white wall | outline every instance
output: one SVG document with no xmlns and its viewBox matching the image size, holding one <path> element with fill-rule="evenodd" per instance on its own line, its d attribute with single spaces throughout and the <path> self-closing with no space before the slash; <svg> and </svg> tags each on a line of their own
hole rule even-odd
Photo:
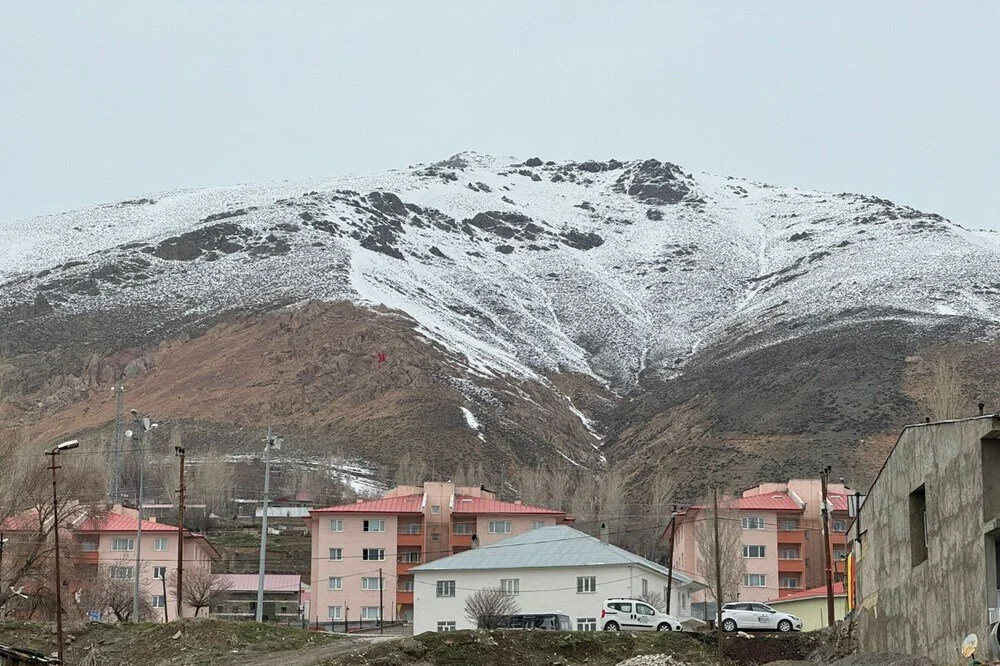
<svg viewBox="0 0 1000 666">
<path fill-rule="evenodd" d="M 642 593 L 642 579 L 646 579 L 649 591 L 663 593 L 668 577 L 637 566 L 615 565 L 609 566 L 456 571 L 414 571 L 414 634 L 437 630 L 438 621 L 454 621 L 457 629 L 475 629 L 475 625 L 464 615 L 465 600 L 478 589 L 500 587 L 500 579 L 513 578 L 519 579 L 520 591 L 516 598 L 521 612 L 528 613 L 559 611 L 568 615 L 575 630 L 578 618 L 595 618 L 599 620 L 604 599 L 611 597 L 639 597 Z M 686 610 L 678 600 L 689 593 L 675 584 L 673 588 L 672 615 L 681 619 L 690 616 L 690 603 Z M 437 580 L 455 580 L 456 597 L 441 598 L 436 596 L 436 584 Z M 578 576 L 595 576 L 597 585 L 595 593 L 577 593 L 577 580 Z"/>
</svg>

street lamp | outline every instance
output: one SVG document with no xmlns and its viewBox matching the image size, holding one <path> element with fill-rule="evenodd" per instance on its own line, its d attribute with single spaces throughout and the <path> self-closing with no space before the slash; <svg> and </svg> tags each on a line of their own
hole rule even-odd
<svg viewBox="0 0 1000 666">
<path fill-rule="evenodd" d="M 69 440 L 58 445 L 50 451 L 46 451 L 45 455 L 51 456 L 51 463 L 49 468 L 52 472 L 53 506 L 53 518 L 55 553 L 55 566 L 56 620 L 57 644 L 59 663 L 64 664 L 64 648 L 62 622 L 61 590 L 62 584 L 60 568 L 59 526 L 58 509 L 57 480 L 56 470 L 62 466 L 56 464 L 56 456 L 65 451 L 77 448 L 79 444 L 78 440 Z"/>
<path fill-rule="evenodd" d="M 141 550 L 142 522 L 143 485 L 144 475 L 144 453 L 146 446 L 147 433 L 158 427 L 157 423 L 152 423 L 148 417 L 140 417 L 138 411 L 132 408 L 131 413 L 137 430 L 126 430 L 125 435 L 138 443 L 139 480 L 137 494 L 137 524 L 135 548 L 135 562 L 133 596 L 133 610 L 132 621 L 136 623 L 140 622 L 139 611 Z"/>
</svg>

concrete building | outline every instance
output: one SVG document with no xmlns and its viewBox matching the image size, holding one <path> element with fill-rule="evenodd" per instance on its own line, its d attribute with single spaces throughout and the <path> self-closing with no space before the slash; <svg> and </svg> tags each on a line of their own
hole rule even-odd
<svg viewBox="0 0 1000 666">
<path fill-rule="evenodd" d="M 803 631 L 811 631 L 821 629 L 828 625 L 827 589 L 825 585 L 785 595 L 779 598 L 770 600 L 766 603 L 777 611 L 795 615 L 803 620 Z M 842 620 L 849 612 L 844 582 L 839 582 L 834 584 L 834 598 L 835 620 Z"/>
<path fill-rule="evenodd" d="M 301 576 L 294 574 L 265 574 L 263 620 L 296 623 L 304 619 Z M 253 620 L 255 616 L 259 578 L 257 574 L 219 574 L 227 588 L 220 598 L 211 608 L 211 615 L 219 619 L 242 620 Z"/>
<path fill-rule="evenodd" d="M 858 634 L 862 650 L 922 654 L 939 663 L 950 663 L 958 660 L 958 648 L 965 635 L 977 633 L 982 647 L 976 656 L 987 654 L 988 634 L 996 631 L 1000 605 L 1000 584 L 997 573 L 1000 557 L 1000 414 L 960 420 L 910 426 L 904 429 L 875 480 L 852 527 L 853 552 L 857 565 L 856 587 Z"/>
<path fill-rule="evenodd" d="M 309 520 L 312 547 L 310 624 L 331 626 L 347 621 L 376 622 L 383 611 L 386 620 L 413 620 L 414 580 L 410 570 L 417 565 L 469 549 L 475 544 L 486 545 L 515 534 L 572 520 L 561 511 L 498 500 L 494 493 L 478 487 L 456 487 L 452 482 L 427 482 L 421 486 L 401 486 L 388 491 L 382 498 L 311 510 Z"/>
<path fill-rule="evenodd" d="M 823 557 L 821 484 L 819 480 L 794 479 L 784 483 L 766 483 L 744 491 L 739 498 L 725 498 L 721 504 L 720 515 L 722 519 L 735 522 L 740 528 L 740 552 L 728 555 L 728 559 L 741 557 L 746 568 L 743 582 L 735 600 L 761 602 L 791 594 L 825 583 L 825 562 Z M 704 506 L 694 506 L 680 510 L 677 520 L 673 562 L 676 569 L 704 583 L 702 559 L 698 546 L 698 534 L 708 514 Z M 846 544 L 848 495 L 854 492 L 838 482 L 828 486 L 828 499 L 830 506 L 831 553 L 838 578 L 843 579 Z M 696 595 L 695 603 L 705 602 L 711 597 L 706 591 Z M 669 536 L 669 526 L 664 536 Z"/>
<path fill-rule="evenodd" d="M 666 594 L 669 573 L 666 568 L 565 525 L 540 528 L 416 567 L 412 571 L 415 585 L 414 633 L 477 628 L 465 615 L 465 600 L 478 589 L 501 588 L 514 594 L 521 613 L 566 613 L 575 630 L 595 630 L 599 628 L 603 601 L 610 597 L 638 598 L 646 593 Z M 683 621 L 690 618 L 690 595 L 705 586 L 675 571 L 671 594 L 671 614 Z"/>
<path fill-rule="evenodd" d="M 135 569 L 137 518 L 137 510 L 115 506 L 105 515 L 85 520 L 71 532 L 82 553 L 78 562 L 84 575 L 81 585 L 86 585 L 87 571 L 94 575 L 103 575 L 132 580 Z M 169 585 L 163 586 L 170 574 L 176 571 L 178 544 L 178 527 L 144 519 L 142 523 L 142 536 L 140 552 L 140 592 L 148 598 L 154 610 L 162 613 L 164 608 L 170 621 L 176 618 L 176 597 Z M 219 553 L 204 536 L 185 531 L 183 540 L 185 572 L 211 569 L 212 562 L 220 557 Z M 195 609 L 184 605 L 184 617 L 194 616 Z M 100 612 L 104 609 L 91 609 Z"/>
</svg>

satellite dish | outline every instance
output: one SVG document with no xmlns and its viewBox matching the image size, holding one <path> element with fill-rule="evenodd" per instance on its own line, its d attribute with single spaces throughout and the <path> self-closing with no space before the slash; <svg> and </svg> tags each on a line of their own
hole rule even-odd
<svg viewBox="0 0 1000 666">
<path fill-rule="evenodd" d="M 960 652 L 963 657 L 968 658 L 974 655 L 975 652 L 978 647 L 978 636 L 973 633 L 967 636 L 963 641 L 960 648 Z"/>
<path fill-rule="evenodd" d="M 131 429 L 127 429 L 124 434 L 126 438 L 131 438 L 135 435 Z"/>
</svg>

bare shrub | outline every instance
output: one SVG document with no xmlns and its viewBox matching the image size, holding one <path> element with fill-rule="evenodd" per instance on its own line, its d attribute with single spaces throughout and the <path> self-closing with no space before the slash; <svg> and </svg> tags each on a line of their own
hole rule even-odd
<svg viewBox="0 0 1000 666">
<path fill-rule="evenodd" d="M 478 629 L 492 629 L 506 627 L 509 623 L 510 617 L 518 613 L 520 609 L 514 597 L 510 594 L 498 588 L 485 588 L 477 591 L 468 597 L 465 603 L 465 615 L 470 621 L 475 622 Z"/>
</svg>

